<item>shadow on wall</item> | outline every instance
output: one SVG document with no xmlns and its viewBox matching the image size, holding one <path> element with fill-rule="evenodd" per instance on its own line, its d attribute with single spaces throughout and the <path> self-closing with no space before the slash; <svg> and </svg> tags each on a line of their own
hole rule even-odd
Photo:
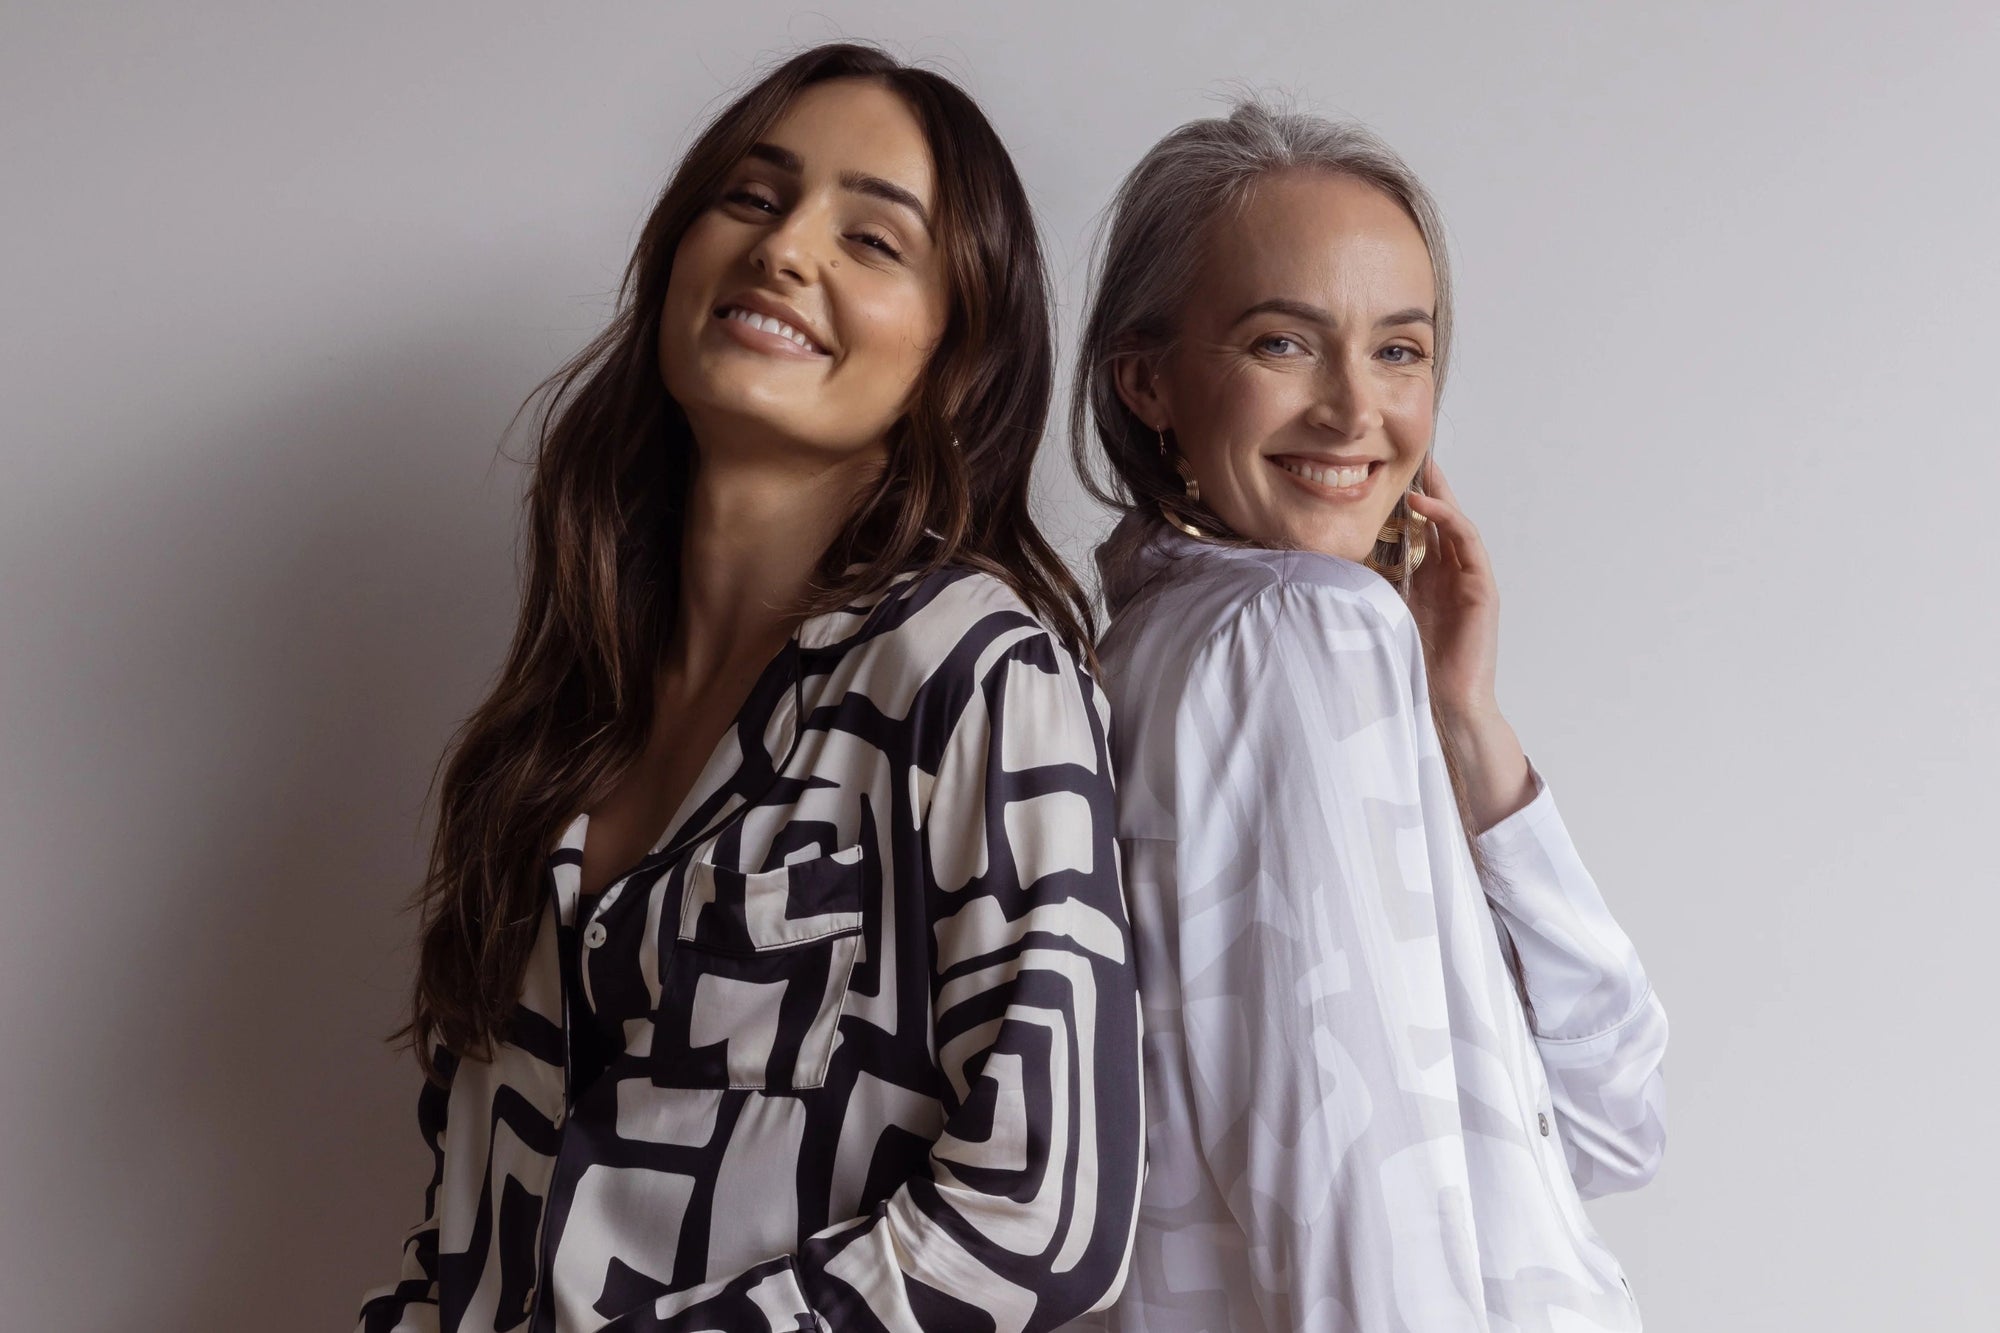
<svg viewBox="0 0 2000 1333">
<path fill-rule="evenodd" d="M 234 421 L 221 409 L 158 425 L 125 453 L 115 483 L 56 507 L 91 527 L 62 577 L 62 624 L 49 632 L 64 674 L 48 741 L 83 757 L 48 800 L 83 802 L 62 824 L 108 830 L 95 845 L 59 850 L 104 910 L 124 919 L 96 945 L 58 944 L 88 1037 L 50 1035 L 31 1118 L 88 1163 L 49 1157 L 34 1195 L 63 1201 L 37 1245 L 119 1256 L 96 1291 L 43 1293 L 90 1329 L 348 1328 L 365 1289 L 394 1279 L 403 1231 L 418 1218 L 428 1166 L 414 1123 L 415 1063 L 380 1040 L 399 1022 L 409 983 L 411 919 L 400 911 L 422 868 L 423 797 L 442 744 L 500 663 L 514 608 L 513 536 L 522 470 L 495 454 L 507 417 L 541 371 L 539 349 L 499 348 L 471 305 L 439 328 L 378 337 L 353 358 L 326 357 L 323 380 L 243 395 L 264 405 Z"/>
</svg>

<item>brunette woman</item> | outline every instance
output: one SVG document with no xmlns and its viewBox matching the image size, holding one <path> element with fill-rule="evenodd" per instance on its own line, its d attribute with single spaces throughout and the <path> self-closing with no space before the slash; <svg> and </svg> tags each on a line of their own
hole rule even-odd
<svg viewBox="0 0 2000 1333">
<path fill-rule="evenodd" d="M 1088 607 L 1027 514 L 1027 486 L 1052 384 L 1050 317 L 1033 218 L 1007 154 L 977 107 L 953 83 L 867 48 L 835 44 L 793 58 L 719 113 L 687 153 L 643 230 L 615 323 L 553 381 L 529 502 L 529 568 L 519 628 L 498 686 L 465 726 L 445 770 L 410 1033 L 429 1076 L 419 1115 L 437 1165 L 397 1283 L 364 1306 L 363 1330 L 1049 1329 L 1107 1300 L 1121 1280 L 1142 1166 L 1136 981 L 1120 890 L 1104 701 L 1086 670 Z"/>
<path fill-rule="evenodd" d="M 1150 1165 L 1129 1287 L 1107 1322 L 1125 1330 L 1625 1330 L 1639 1321 L 1620 1267 L 1583 1215 L 1580 1196 L 1644 1184 L 1662 1155 L 1664 1013 L 1494 697 L 1498 594 L 1487 550 L 1429 454 L 1453 321 L 1442 227 L 1429 195 L 1396 155 L 1366 131 L 1253 105 L 1176 130 L 1146 155 L 1120 189 L 1081 352 L 1073 422 L 1080 450 L 1090 423 L 1124 518 L 1099 556 L 1113 624 L 1101 648 L 1114 709 L 1121 827 L 1145 1001 Z"/>
</svg>

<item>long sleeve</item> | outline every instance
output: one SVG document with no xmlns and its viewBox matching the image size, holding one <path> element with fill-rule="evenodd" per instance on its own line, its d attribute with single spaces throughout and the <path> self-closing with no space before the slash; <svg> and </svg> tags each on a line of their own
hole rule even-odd
<svg viewBox="0 0 2000 1333">
<path fill-rule="evenodd" d="M 1483 883 L 1497 919 L 1513 946 L 1514 961 L 1531 1005 L 1533 1024 L 1572 1177 L 1584 1198 L 1637 1188 L 1653 1178 L 1665 1150 L 1663 1064 L 1668 1022 L 1630 940 L 1615 921 L 1568 835 L 1551 793 L 1536 774 L 1537 793 L 1527 806 L 1480 835 L 1478 843 L 1490 870 Z"/>
<path fill-rule="evenodd" d="M 1433 860 L 1442 841 L 1436 775 L 1424 780 L 1420 649 L 1407 614 L 1384 587 L 1379 598 L 1351 588 L 1287 582 L 1262 591 L 1217 632 L 1192 664 L 1175 733 L 1176 889 L 1186 1064 L 1199 1150 L 1245 1237 L 1263 1328 L 1418 1328 L 1433 1331 L 1487 1328 L 1456 1073 L 1452 998 Z"/>
<path fill-rule="evenodd" d="M 418 1124 L 434 1161 L 431 1178 L 425 1192 L 425 1218 L 406 1235 L 398 1280 L 392 1285 L 370 1293 L 361 1310 L 356 1333 L 438 1333 L 439 1205 L 444 1169 L 445 1137 L 450 1080 L 457 1064 L 452 1054 L 440 1048 L 436 1054 L 437 1068 L 446 1082 L 442 1085 L 426 1080 L 418 1098 Z"/>
<path fill-rule="evenodd" d="M 640 1331 L 870 1329 L 923 1333 L 982 1327 L 1008 1332 L 1051 1329 L 1114 1298 L 1124 1278 L 1142 1171 L 1143 1125 L 1136 977 L 1117 861 L 1114 800 L 1101 695 L 1067 654 L 1040 630 L 995 647 L 932 772 L 910 774 L 929 864 L 908 869 L 921 880 L 931 932 L 931 1018 L 947 1119 L 922 1168 L 869 1214 L 826 1228 L 799 1249 L 625 1315 L 606 1327 L 619 1333 Z"/>
</svg>

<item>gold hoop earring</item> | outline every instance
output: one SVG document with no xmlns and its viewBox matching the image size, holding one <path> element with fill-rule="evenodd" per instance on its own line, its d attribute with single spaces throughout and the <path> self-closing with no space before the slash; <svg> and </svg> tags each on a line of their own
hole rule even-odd
<svg viewBox="0 0 2000 1333">
<path fill-rule="evenodd" d="M 1170 463 L 1183 482 L 1183 488 L 1187 501 L 1191 504 L 1199 502 L 1199 485 L 1185 459 L 1169 452 L 1162 428 L 1156 428 L 1161 459 Z M 1206 539 L 1208 535 L 1188 521 L 1163 497 L 1158 506 L 1162 515 L 1169 524 L 1184 534 L 1197 539 Z"/>
<path fill-rule="evenodd" d="M 1364 564 L 1393 583 L 1401 583 L 1413 576 L 1424 560 L 1428 550 L 1427 521 L 1409 512 L 1405 501 L 1399 500 L 1398 505 L 1405 512 L 1391 515 L 1378 530 L 1377 542 L 1401 547 L 1394 559 L 1380 562 L 1371 554 Z"/>
</svg>

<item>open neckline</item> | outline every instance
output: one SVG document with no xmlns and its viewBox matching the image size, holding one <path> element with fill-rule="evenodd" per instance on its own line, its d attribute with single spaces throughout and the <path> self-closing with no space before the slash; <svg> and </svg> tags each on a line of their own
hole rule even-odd
<svg viewBox="0 0 2000 1333">
<path fill-rule="evenodd" d="M 582 872 L 590 821 L 588 810 L 576 812 L 562 833 L 558 847 L 577 853 L 577 893 L 580 901 L 587 896 L 601 903 L 619 885 L 664 856 L 676 854 L 713 836 L 752 805 L 759 793 L 732 792 L 699 833 L 688 834 L 695 816 L 742 772 L 746 755 L 741 739 L 746 713 L 780 686 L 776 675 L 789 674 L 789 698 L 776 698 L 764 714 L 764 726 L 759 729 L 759 745 L 774 715 L 789 706 L 789 734 L 770 768 L 775 781 L 799 736 L 798 693 L 802 679 L 801 632 L 808 619 L 778 648 L 757 675 L 743 701 L 705 759 L 695 779 L 660 832 L 639 859 L 611 877 L 591 895 L 582 888 Z"/>
<path fill-rule="evenodd" d="M 885 604 L 904 595 L 920 571 L 901 570 L 882 588 L 847 605 L 804 618 L 761 671 L 747 696 L 703 763 L 702 769 L 656 840 L 638 860 L 604 884 L 594 896 L 600 904 L 613 889 L 664 856 L 674 856 L 720 832 L 761 797 L 762 792 L 734 794 L 698 834 L 686 835 L 693 816 L 743 766 L 740 742 L 736 751 L 737 763 L 724 774 L 715 773 L 726 744 L 739 737 L 744 714 L 762 695 L 768 677 L 782 666 L 790 666 L 790 699 L 773 702 L 772 713 L 790 703 L 789 733 L 781 756 L 774 757 L 769 781 L 774 783 L 788 762 L 800 736 L 805 654 L 829 648 L 863 629 Z M 586 809 L 573 815 L 558 838 L 557 849 L 575 852 L 577 860 L 576 893 L 582 896 L 582 866 L 590 819 Z M 852 573 L 860 566 L 851 564 L 846 572 Z"/>
</svg>

